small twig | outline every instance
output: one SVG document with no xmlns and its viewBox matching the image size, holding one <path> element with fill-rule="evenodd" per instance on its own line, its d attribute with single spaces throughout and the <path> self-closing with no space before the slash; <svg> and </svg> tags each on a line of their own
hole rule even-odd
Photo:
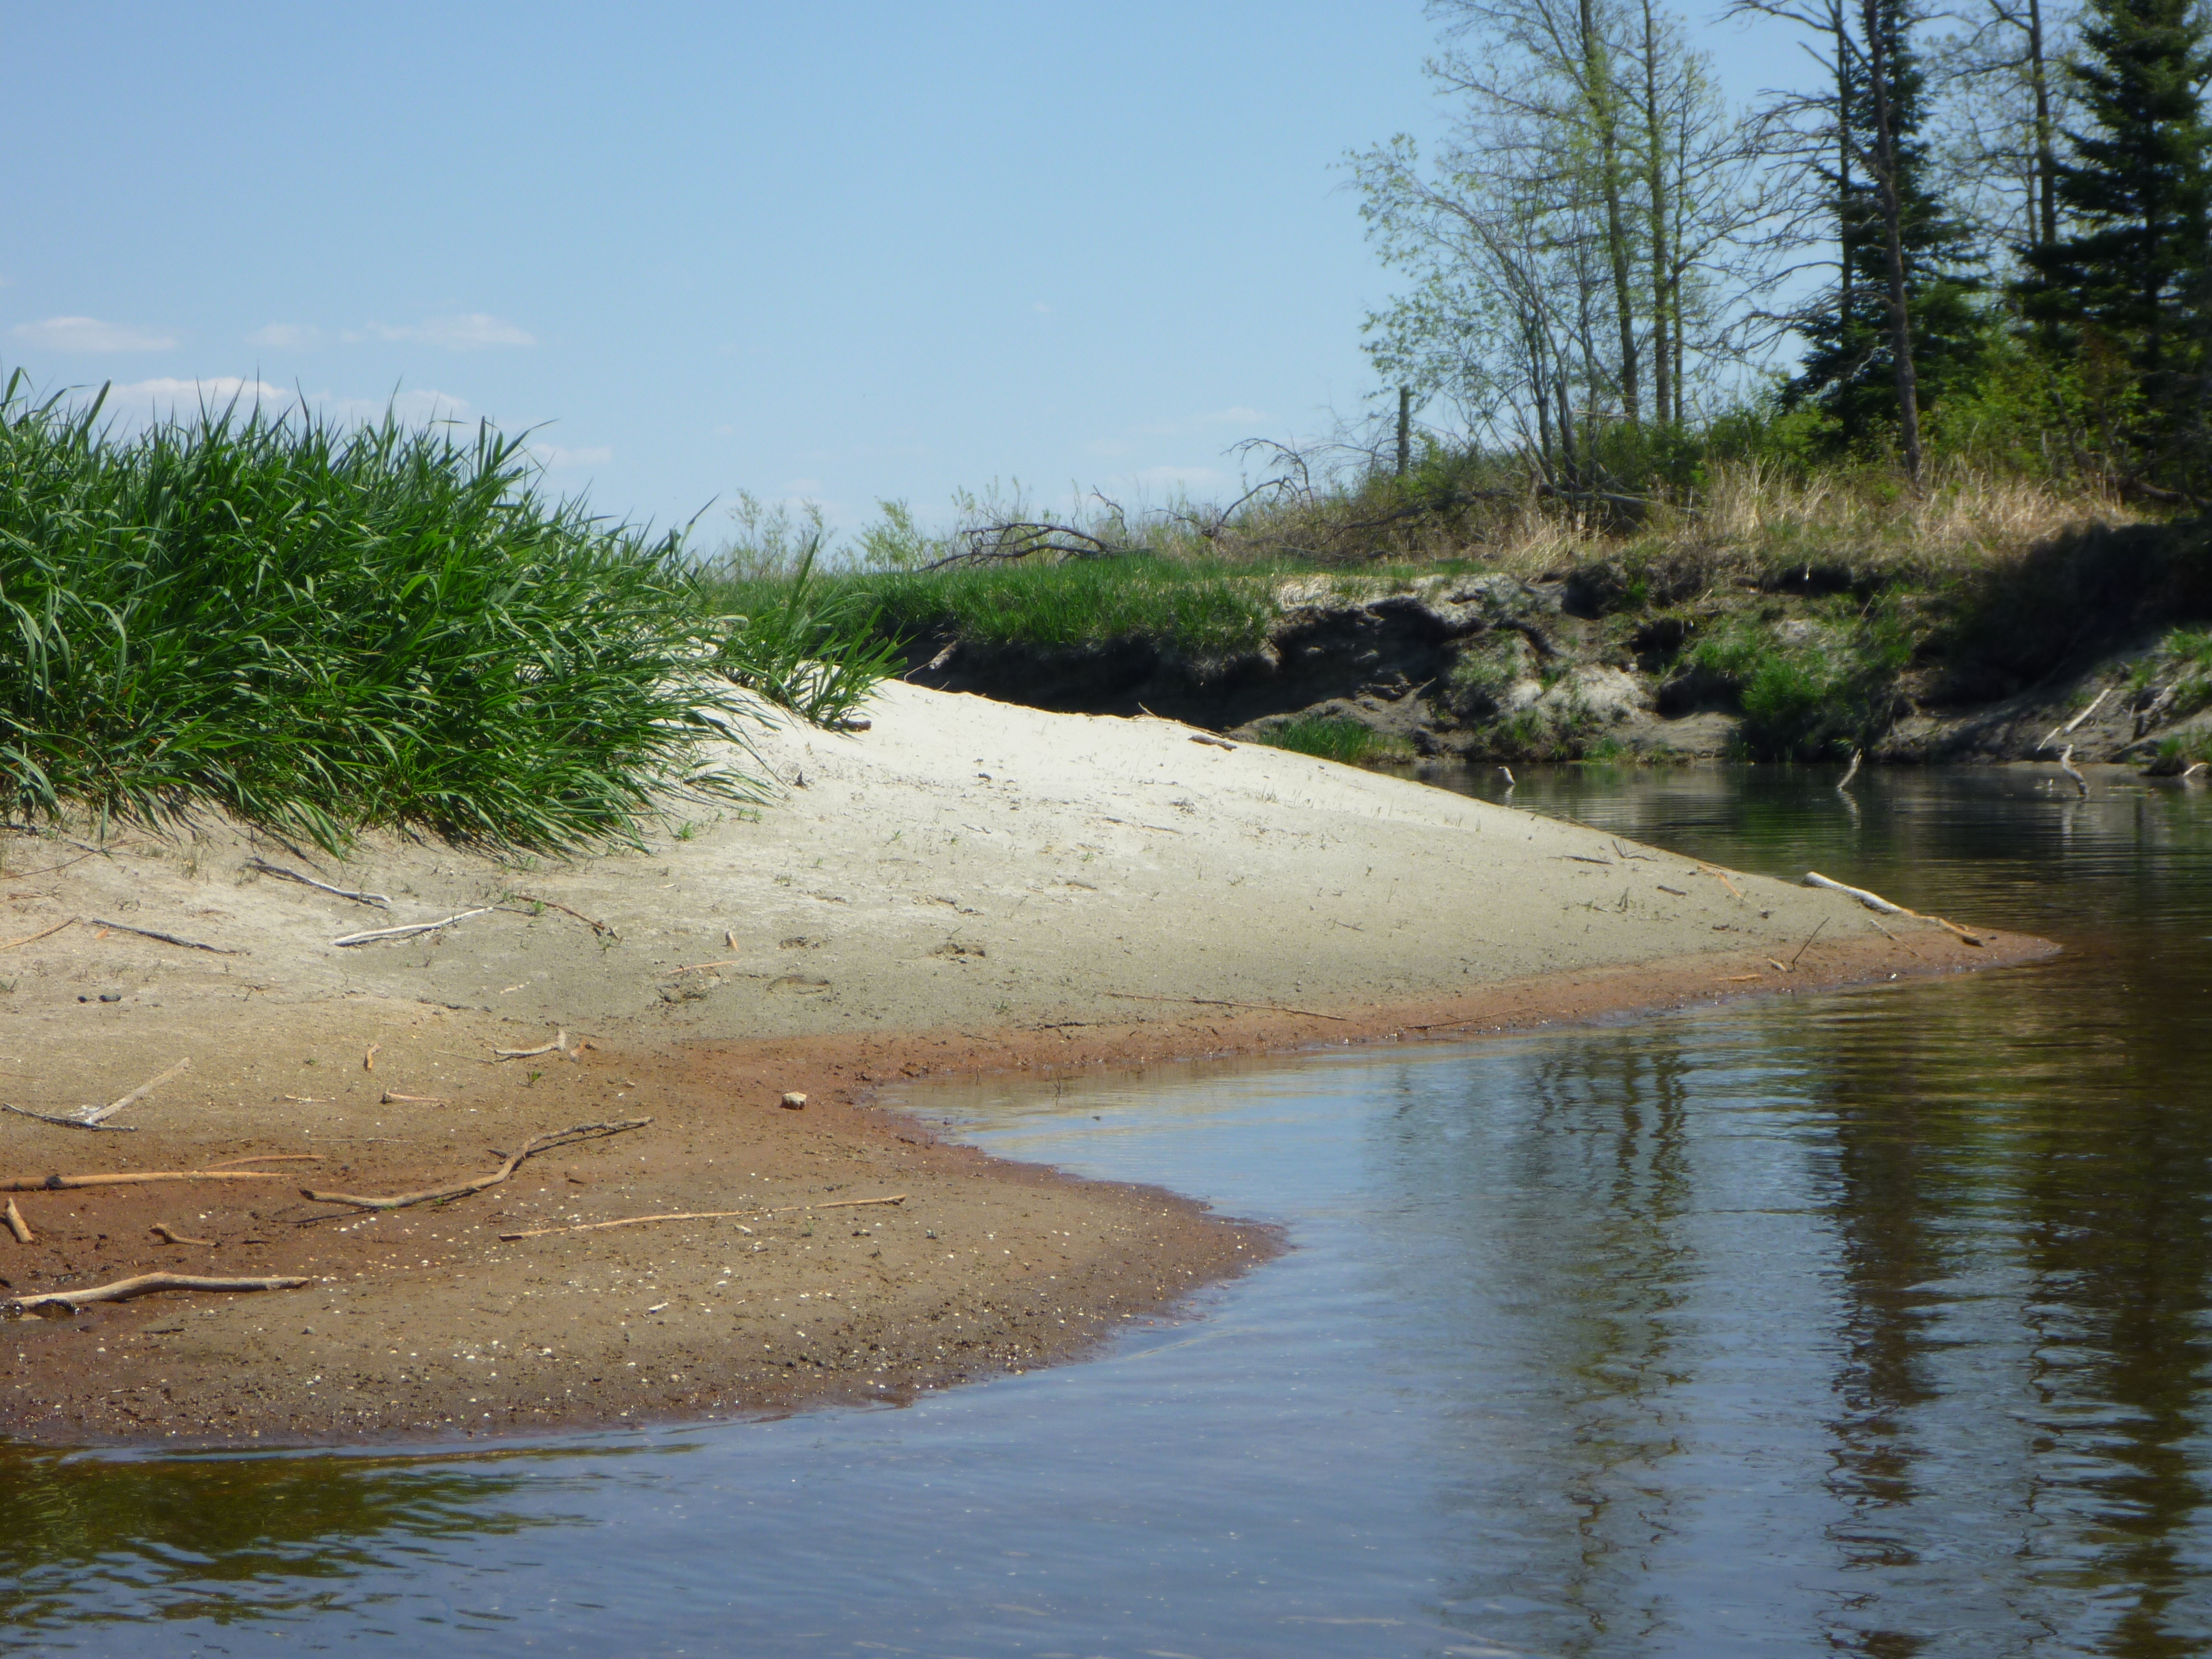
<svg viewBox="0 0 2212 1659">
<path fill-rule="evenodd" d="M 374 1057 L 382 1046 L 380 1042 L 372 1042 L 365 1052 L 362 1065 L 365 1072 L 374 1073 Z"/>
<path fill-rule="evenodd" d="M 300 1153 L 255 1155 L 231 1159 L 207 1165 L 210 1170 L 220 1170 L 244 1163 L 258 1163 L 288 1161 L 325 1161 L 325 1155 Z"/>
<path fill-rule="evenodd" d="M 64 870 L 96 854 L 94 851 L 87 851 L 72 859 L 54 866 L 46 866 L 36 870 L 7 872 L 9 879 L 29 879 Z"/>
<path fill-rule="evenodd" d="M 1798 962 L 1827 923 L 1829 918 L 1822 917 L 1805 943 L 1793 957 L 1789 964 L 1789 970 L 1794 971 Z"/>
<path fill-rule="evenodd" d="M 445 1104 L 449 1103 L 445 1098 L 420 1097 L 386 1091 L 380 1096 L 380 1103 L 403 1103 Z"/>
<path fill-rule="evenodd" d="M 1556 856 L 1563 860 L 1583 862 L 1608 867 L 1613 864 L 1614 860 L 1609 859 L 1587 855 L 1567 854 Z"/>
<path fill-rule="evenodd" d="M 550 1053 L 559 1053 L 565 1058 L 571 1057 L 564 1027 L 556 1030 L 556 1037 L 552 1042 L 527 1049 L 508 1049 L 495 1048 L 492 1051 L 495 1056 L 502 1060 L 517 1058 L 534 1058 Z"/>
<path fill-rule="evenodd" d="M 35 1235 L 23 1217 L 15 1201 L 11 1197 L 5 1205 L 4 1216 L 5 1224 L 20 1244 L 29 1244 L 35 1241 Z"/>
<path fill-rule="evenodd" d="M 84 1122 L 92 1125 L 99 1125 L 143 1099 L 161 1085 L 190 1068 L 190 1058 L 186 1055 L 161 1073 L 106 1105 L 82 1115 Z"/>
<path fill-rule="evenodd" d="M 4 1111 L 53 1125 L 100 1132 L 118 1133 L 136 1133 L 136 1127 L 109 1124 L 90 1121 L 82 1116 L 50 1114 L 33 1110 L 5 1103 L 0 1103 L 0 1111 Z"/>
<path fill-rule="evenodd" d="M 79 918 L 71 917 L 33 934 L 0 943 L 0 950 L 11 949 L 47 938 L 74 924 Z"/>
<path fill-rule="evenodd" d="M 347 1205 L 363 1209 L 379 1211 L 395 1210 L 422 1203 L 469 1196 L 506 1182 L 526 1159 L 538 1153 L 579 1140 L 611 1135 L 644 1127 L 654 1121 L 650 1117 L 584 1124 L 533 1138 L 514 1154 L 507 1157 L 498 1170 L 482 1176 L 445 1187 L 383 1197 L 325 1193 L 303 1188 L 302 1194 L 312 1201 Z"/>
<path fill-rule="evenodd" d="M 111 921 L 93 918 L 88 920 L 88 925 L 125 933 L 177 946 L 218 955 L 245 955 L 252 952 L 244 949 L 220 947 L 155 930 L 144 929 Z"/>
<path fill-rule="evenodd" d="M 781 1206 L 775 1209 L 750 1209 L 698 1212 L 659 1213 L 625 1218 L 594 1223 L 499 1234 L 501 1242 L 511 1242 L 556 1234 L 573 1233 L 656 1223 L 712 1218 L 728 1218 L 744 1215 L 768 1215 L 795 1210 L 811 1210 L 903 1203 L 906 1194 L 884 1197 Z"/>
<path fill-rule="evenodd" d="M 1105 992 L 1104 996 L 1123 1000 L 1136 1000 L 1172 1003 L 1182 1003 L 1279 1012 L 1347 1024 L 1346 1018 L 1316 1012 L 1273 1005 L 1255 1005 L 1224 1000 L 1199 998 L 1194 996 L 1176 997 Z"/>
<path fill-rule="evenodd" d="M 262 873 L 289 880 L 345 899 L 375 908 L 388 908 L 391 902 L 388 896 L 364 890 L 344 890 L 264 860 L 257 855 L 247 858 L 246 866 Z"/>
<path fill-rule="evenodd" d="M 340 937 L 330 942 L 335 947 L 348 947 L 380 940 L 403 939 L 436 930 L 476 915 L 489 913 L 497 907 L 484 906 L 472 908 L 430 922 L 360 933 Z"/>
<path fill-rule="evenodd" d="M 1718 880 L 1732 895 L 1741 900 L 1744 896 L 1726 873 L 1706 865 L 1699 864 L 1697 867 L 1699 873 L 1709 875 Z"/>
<path fill-rule="evenodd" d="M 679 967 L 672 972 L 678 975 L 685 974 L 738 965 L 741 959 L 730 959 Z"/>
<path fill-rule="evenodd" d="M 132 1277 L 83 1291 L 57 1292 L 13 1299 L 0 1306 L 0 1312 L 12 1318 L 48 1308 L 59 1308 L 73 1313 L 91 1304 L 126 1300 L 164 1291 L 255 1291 L 298 1288 L 313 1282 L 306 1277 L 215 1278 L 157 1273 Z"/>
<path fill-rule="evenodd" d="M 156 1222 L 151 1224 L 151 1231 L 168 1243 L 213 1248 L 216 1241 L 197 1238 L 181 1234 L 165 1223 Z"/>
<path fill-rule="evenodd" d="M 595 934 L 609 937 L 620 937 L 611 925 L 593 919 L 558 902 L 528 894 L 515 893 L 509 896 L 514 899 L 560 911 L 584 923 L 593 930 Z"/>
<path fill-rule="evenodd" d="M 1617 838 L 1613 838 L 1612 845 L 1616 854 L 1624 860 L 1657 861 L 1653 854 L 1632 851 L 1627 848 Z"/>
</svg>

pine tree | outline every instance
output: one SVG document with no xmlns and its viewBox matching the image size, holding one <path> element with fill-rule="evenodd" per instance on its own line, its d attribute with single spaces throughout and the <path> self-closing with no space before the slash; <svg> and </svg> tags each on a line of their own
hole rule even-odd
<svg viewBox="0 0 2212 1659">
<path fill-rule="evenodd" d="M 2091 125 L 2066 135 L 2073 156 L 2058 167 L 2058 199 L 2075 226 L 2074 234 L 2026 252 L 2031 275 L 2024 296 L 2027 314 L 2044 324 L 2046 341 L 2078 356 L 2093 383 L 2118 369 L 2134 404 L 2119 423 L 2143 471 L 2170 475 L 2203 463 L 2208 328 L 2212 328 L 2212 130 L 2205 119 L 2203 92 L 2212 77 L 2212 47 L 2203 12 L 2194 0 L 2089 0 L 2083 55 L 2070 70 Z"/>
<path fill-rule="evenodd" d="M 1810 347 L 1797 375 L 1784 390 L 1785 403 L 1817 404 L 1830 412 L 1838 447 L 1856 447 L 1894 427 L 1899 410 L 1887 296 L 1888 280 L 1878 181 L 1870 165 L 1875 151 L 1874 99 L 1863 56 L 1842 53 L 1836 161 L 1825 174 L 1837 204 L 1840 276 L 1827 304 L 1800 325 Z M 1990 349 L 1990 326 L 1978 300 L 1982 284 L 1971 266 L 1972 233 L 1948 213 L 1929 184 L 1929 147 L 1922 134 L 1925 112 L 1925 76 L 1911 43 L 1905 0 L 1880 0 L 1873 9 L 1883 34 L 1909 323 L 1921 407 L 1936 406 L 1948 390 L 1972 381 Z"/>
</svg>

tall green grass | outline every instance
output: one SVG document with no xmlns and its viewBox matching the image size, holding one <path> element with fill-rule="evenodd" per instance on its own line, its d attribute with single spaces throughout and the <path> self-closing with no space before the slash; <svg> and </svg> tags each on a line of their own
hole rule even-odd
<svg viewBox="0 0 2212 1659">
<path fill-rule="evenodd" d="M 702 590 L 677 541 L 592 519 L 580 504 L 542 499 L 521 442 L 482 428 L 471 441 L 395 423 L 342 428 L 305 412 L 205 411 L 117 439 L 89 408 L 27 399 L 19 374 L 0 398 L 0 799 L 9 815 L 58 815 L 70 806 L 157 824 L 213 804 L 246 820 L 337 849 L 362 825 L 391 825 L 463 842 L 555 849 L 633 836 L 664 790 L 741 798 L 750 787 L 736 772 L 702 764 L 696 745 L 735 712 Z"/>
<path fill-rule="evenodd" d="M 852 579 L 878 611 L 885 634 L 910 639 L 943 633 L 980 644 L 1018 644 L 1056 647 L 1135 637 L 1149 638 L 1191 657 L 1217 657 L 1255 648 L 1264 641 L 1273 611 L 1273 583 L 1267 577 L 1139 556 L 1050 563 L 1022 563 L 923 573 L 891 573 Z"/>
</svg>

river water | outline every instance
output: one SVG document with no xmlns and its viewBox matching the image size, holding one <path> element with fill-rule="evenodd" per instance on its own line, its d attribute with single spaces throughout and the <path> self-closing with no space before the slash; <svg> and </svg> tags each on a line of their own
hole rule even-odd
<svg viewBox="0 0 2212 1659">
<path fill-rule="evenodd" d="M 995 1152 L 1173 1186 L 1287 1227 L 1290 1253 L 1082 1364 L 880 1407 L 434 1455 L 72 1455 L 0 1447 L 0 1648 L 106 1655 L 422 1650 L 437 1654 L 1091 1656 L 2177 1655 L 2212 1651 L 2212 812 L 2203 789 L 2105 785 L 2084 804 L 2022 769 L 1879 774 L 1844 800 L 1821 775 L 1775 769 L 1556 769 L 1524 775 L 1512 800 L 1713 860 L 1794 878 L 1811 866 L 1923 908 L 2061 939 L 2067 953 L 2034 967 L 1469 1044 L 1363 1050 L 1087 1084 L 917 1094 L 908 1103 Z"/>
</svg>

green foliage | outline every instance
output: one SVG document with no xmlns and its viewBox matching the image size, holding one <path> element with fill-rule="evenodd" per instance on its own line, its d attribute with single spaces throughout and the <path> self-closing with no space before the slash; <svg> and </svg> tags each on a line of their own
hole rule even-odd
<svg viewBox="0 0 2212 1659">
<path fill-rule="evenodd" d="M 743 590 L 753 604 L 749 613 L 729 617 L 718 659 L 731 678 L 816 724 L 832 725 L 850 716 L 896 665 L 899 641 L 881 632 L 877 611 L 860 587 L 823 581 L 816 570 L 816 550 L 807 548 L 789 579 L 722 584 L 726 596 Z"/>
<path fill-rule="evenodd" d="M 1480 717 L 1498 712 L 1516 684 L 1528 675 L 1529 647 L 1520 635 L 1508 632 L 1493 632 L 1461 650 L 1453 663 L 1446 684 L 1446 701 L 1461 717 Z"/>
<path fill-rule="evenodd" d="M 878 615 L 877 627 L 884 635 L 907 641 L 945 635 L 979 644 L 1059 647 L 1133 638 L 1148 639 L 1193 658 L 1216 658 L 1259 647 L 1273 616 L 1272 584 L 1265 577 L 1208 565 L 1131 556 L 1044 563 L 1033 561 L 928 572 L 859 575 L 840 579 L 840 587 L 863 596 Z"/>
<path fill-rule="evenodd" d="M 1256 739 L 1264 744 L 1346 764 L 1356 764 L 1403 748 L 1360 721 L 1340 716 L 1301 716 L 1260 731 Z"/>
<path fill-rule="evenodd" d="M 1873 738 L 1895 714 L 1898 677 L 1911 657 L 1910 641 L 1894 623 L 1852 619 L 1784 629 L 1749 617 L 1735 617 L 1698 642 L 1682 656 L 1682 667 L 1735 690 L 1743 719 L 1742 740 L 1754 758 L 1808 759 L 1833 757 Z"/>
<path fill-rule="evenodd" d="M 711 647 L 698 588 L 672 535 L 655 540 L 538 496 L 521 442 L 481 428 L 472 443 L 396 424 L 341 429 L 307 414 L 205 412 L 118 441 L 98 426 L 98 405 L 75 411 L 22 398 L 19 375 L 0 398 L 0 784 L 8 813 L 58 815 L 70 805 L 156 824 L 214 804 L 248 821 L 336 848 L 360 825 L 398 825 L 463 841 L 555 848 L 634 836 L 662 789 L 735 798 L 748 787 L 728 772 L 693 770 L 727 685 L 705 666 Z"/>
</svg>

